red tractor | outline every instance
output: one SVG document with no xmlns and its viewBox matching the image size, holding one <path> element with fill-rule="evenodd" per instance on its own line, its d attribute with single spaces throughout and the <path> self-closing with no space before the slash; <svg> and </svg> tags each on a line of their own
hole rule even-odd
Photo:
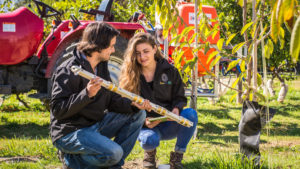
<svg viewBox="0 0 300 169">
<path fill-rule="evenodd" d="M 74 48 L 81 37 L 84 29 L 89 23 L 95 21 L 78 21 L 73 15 L 70 20 L 61 21 L 59 12 L 51 7 L 39 1 L 35 0 L 40 18 L 28 9 L 24 7 L 19 8 L 13 12 L 0 14 L 0 94 L 18 94 L 27 92 L 33 89 L 37 90 L 36 94 L 30 96 L 44 100 L 49 98 L 51 86 L 51 76 L 56 67 L 69 57 L 66 54 Z M 116 51 L 112 56 L 110 62 L 109 67 L 113 81 L 117 80 L 119 66 L 122 62 L 122 56 L 127 46 L 128 41 L 134 34 L 138 30 L 145 30 L 144 27 L 137 23 L 121 22 L 113 22 L 113 16 L 110 12 L 113 0 L 103 0 L 98 9 L 80 10 L 81 12 L 94 15 L 97 21 L 104 21 L 109 23 L 121 32 L 117 38 Z M 42 42 L 44 31 L 44 23 L 42 17 L 53 17 L 57 18 L 53 22 L 53 30 L 43 43 Z"/>
</svg>

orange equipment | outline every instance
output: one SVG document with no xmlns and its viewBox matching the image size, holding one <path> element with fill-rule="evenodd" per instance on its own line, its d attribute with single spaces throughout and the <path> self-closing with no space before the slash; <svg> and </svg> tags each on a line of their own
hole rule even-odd
<svg viewBox="0 0 300 169">
<path fill-rule="evenodd" d="M 180 22 L 177 32 L 180 34 L 184 29 L 185 27 L 190 26 L 194 26 L 195 21 L 194 4 L 194 3 L 181 2 L 177 4 L 177 7 L 179 11 L 179 16 L 183 19 L 183 23 L 181 23 L 181 19 L 179 18 L 178 17 L 178 22 Z M 198 76 L 204 76 L 207 69 L 208 70 L 209 70 L 209 66 L 211 62 L 207 63 L 206 62 L 211 52 L 215 51 L 215 49 L 211 47 L 205 55 L 203 50 L 198 51 Z M 215 19 L 212 23 L 212 21 L 208 22 L 212 25 L 212 27 L 217 23 L 216 19 L 217 17 L 217 13 L 215 8 L 211 6 L 208 6 L 202 5 L 202 10 L 206 15 L 209 19 Z M 219 30 L 213 39 L 212 36 L 211 36 L 206 39 L 200 39 L 199 42 L 200 43 L 210 42 L 210 44 L 216 45 L 220 37 L 220 35 Z M 191 48 L 187 46 L 183 47 L 183 51 L 185 51 L 184 56 L 185 56 L 187 60 L 189 60 L 193 58 L 192 48 Z M 178 44 L 171 44 L 169 47 L 169 55 L 172 54 L 173 50 L 180 45 L 183 41 L 182 41 Z M 188 37 L 187 40 L 192 37 L 193 33 L 194 35 L 194 30 L 193 30 L 188 33 Z M 199 20 L 201 19 L 200 17 Z"/>
</svg>

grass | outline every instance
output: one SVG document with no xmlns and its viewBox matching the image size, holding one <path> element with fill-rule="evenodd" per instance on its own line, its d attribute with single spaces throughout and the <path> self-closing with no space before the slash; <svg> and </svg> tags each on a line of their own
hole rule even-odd
<svg viewBox="0 0 300 169">
<path fill-rule="evenodd" d="M 46 110 L 39 100 L 30 99 L 25 95 L 26 102 L 30 103 L 30 109 L 26 108 L 17 101 L 14 95 L 8 97 L 0 108 L 0 167 L 4 169 L 17 168 L 35 168 L 39 169 L 46 168 L 60 168 L 61 164 L 56 156 L 56 150 L 53 146 L 50 139 L 49 134 L 50 113 Z M 198 112 L 199 120 L 197 137 L 191 141 L 184 156 L 184 165 L 186 169 L 224 168 L 222 169 L 254 168 L 252 163 L 245 161 L 239 153 L 238 128 L 239 121 L 241 117 L 241 105 L 233 103 L 228 103 L 233 92 L 229 91 L 223 98 L 222 96 L 217 104 L 210 105 L 206 98 L 198 98 Z M 283 169 L 287 168 L 296 169 L 300 168 L 300 131 L 299 127 L 300 121 L 300 79 L 289 82 L 289 92 L 284 103 L 278 103 L 275 96 L 270 98 L 269 106 L 276 109 L 277 113 L 271 121 L 262 129 L 260 149 L 261 153 L 261 168 L 270 168 Z M 158 149 L 158 158 L 160 164 L 168 163 L 170 151 L 173 151 L 175 140 L 169 141 L 162 141 Z M 134 161 L 141 161 L 143 154 L 141 147 L 137 143 L 133 150 L 127 159 L 127 163 Z M 5 158 L 10 157 L 25 157 L 39 159 L 35 162 L 17 161 L 11 162 L 1 162 Z M 277 95 L 279 90 L 279 83 L 275 82 L 275 87 Z"/>
</svg>

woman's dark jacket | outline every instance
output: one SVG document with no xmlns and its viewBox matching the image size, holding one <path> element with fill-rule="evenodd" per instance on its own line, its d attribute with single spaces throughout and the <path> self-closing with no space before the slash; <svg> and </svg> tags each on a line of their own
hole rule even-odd
<svg viewBox="0 0 300 169">
<path fill-rule="evenodd" d="M 91 66 L 88 61 L 81 56 L 75 49 L 72 57 L 59 66 L 54 73 L 52 80 L 53 82 L 51 100 L 50 104 L 51 110 L 50 109 L 51 115 L 50 114 L 51 121 L 50 132 L 53 142 L 71 132 L 78 130 L 78 129 L 90 126 L 102 120 L 107 110 L 119 113 L 133 113 L 138 111 L 138 109 L 131 107 L 131 101 L 102 87 L 95 97 L 89 99 L 86 87 L 89 81 L 82 77 L 71 72 L 70 68 L 74 65 L 81 66 L 85 70 L 93 73 Z M 107 62 L 100 62 L 97 66 L 97 76 L 109 81 L 111 81 L 108 69 Z"/>
<path fill-rule="evenodd" d="M 159 105 L 171 111 L 176 107 L 181 111 L 186 104 L 187 103 L 187 99 L 184 94 L 185 94 L 184 89 L 184 85 L 182 81 L 181 77 L 177 69 L 171 65 L 165 59 L 161 59 L 157 61 L 157 63 L 155 73 L 153 81 L 153 91 L 151 88 L 147 82 L 146 83 L 145 77 L 141 74 L 140 81 L 141 79 L 140 88 L 140 92 L 142 97 L 149 100 L 154 103 Z M 149 113 L 147 113 L 147 117 L 156 117 L 160 116 L 160 115 L 152 111 Z"/>
</svg>

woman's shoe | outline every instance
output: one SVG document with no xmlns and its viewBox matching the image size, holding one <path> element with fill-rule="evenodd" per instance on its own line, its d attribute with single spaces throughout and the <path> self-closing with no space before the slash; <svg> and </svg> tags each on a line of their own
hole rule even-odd
<svg viewBox="0 0 300 169">
<path fill-rule="evenodd" d="M 170 169 L 183 169 L 183 164 L 181 162 L 183 158 L 183 153 L 179 152 L 171 152 L 170 155 Z"/>
<path fill-rule="evenodd" d="M 145 169 L 156 169 L 156 149 L 149 151 L 144 151 L 143 167 Z"/>
</svg>

